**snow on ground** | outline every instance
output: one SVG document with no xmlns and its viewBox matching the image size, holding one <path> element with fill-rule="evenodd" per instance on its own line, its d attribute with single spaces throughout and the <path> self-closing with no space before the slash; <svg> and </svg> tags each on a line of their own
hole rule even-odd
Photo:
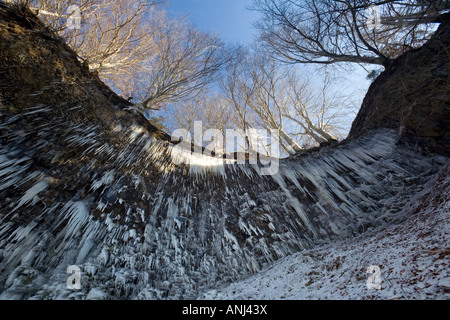
<svg viewBox="0 0 450 320">
<path fill-rule="evenodd" d="M 233 300 L 242 300 L 259 299 L 263 300 L 336 299 L 450 299 L 450 227 L 449 223 L 450 213 L 450 166 L 446 166 L 434 181 L 430 182 L 425 189 L 413 199 L 400 214 L 402 218 L 391 224 L 352 239 L 334 243 L 311 250 L 297 253 L 281 260 L 261 272 L 241 281 L 208 292 L 200 296 L 200 299 Z M 367 268 L 372 265 L 379 266 L 381 274 L 381 290 L 368 289 L 367 282 L 371 274 L 367 273 Z"/>
</svg>

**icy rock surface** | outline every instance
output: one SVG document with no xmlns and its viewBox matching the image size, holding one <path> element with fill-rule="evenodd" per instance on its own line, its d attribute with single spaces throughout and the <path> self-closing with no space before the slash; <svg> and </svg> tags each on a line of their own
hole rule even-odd
<svg viewBox="0 0 450 320">
<path fill-rule="evenodd" d="M 450 258 L 450 201 L 450 166 L 446 167 L 436 179 L 432 179 L 422 191 L 401 212 L 397 221 L 349 240 L 338 241 L 313 249 L 303 251 L 281 259 L 258 274 L 224 287 L 211 290 L 201 296 L 202 299 L 235 299 L 244 300 L 255 299 L 262 300 L 285 299 L 289 300 L 310 299 L 417 299 L 449 300 L 450 296 L 450 276 L 449 272 Z M 371 265 L 379 268 L 379 289 L 374 289 L 367 286 L 371 276 L 367 271 Z"/>
<path fill-rule="evenodd" d="M 396 218 L 401 210 L 448 161 L 446 157 L 421 155 L 406 147 L 398 146 L 396 131 L 381 129 L 334 148 L 325 149 L 289 160 L 281 160 L 279 173 L 272 176 L 262 176 L 257 165 L 226 163 L 220 160 L 180 154 L 170 143 L 157 140 L 137 124 L 129 126 L 88 121 L 74 122 L 61 115 L 51 113 L 51 108 L 40 105 L 16 114 L 1 113 L 0 180 L 0 299 L 192 299 L 209 290 L 259 272 L 276 261 L 297 252 L 367 232 Z M 75 264 L 82 270 L 80 291 L 67 288 L 67 268 Z M 177 164 L 173 158 L 191 157 L 190 165 Z"/>
</svg>

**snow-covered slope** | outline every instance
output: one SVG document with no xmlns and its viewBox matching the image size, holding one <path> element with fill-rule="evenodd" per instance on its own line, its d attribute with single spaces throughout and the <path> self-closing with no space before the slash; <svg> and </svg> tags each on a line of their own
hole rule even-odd
<svg viewBox="0 0 450 320">
<path fill-rule="evenodd" d="M 450 169 L 449 165 L 437 177 L 427 184 L 426 188 L 412 199 L 410 203 L 400 212 L 399 219 L 391 224 L 376 229 L 354 238 L 336 242 L 310 250 L 299 252 L 279 261 L 257 274 L 223 288 L 218 288 L 201 295 L 201 299 L 239 299 L 244 300 L 255 299 L 264 300 L 285 299 L 289 300 L 306 299 L 450 299 Z M 372 274 L 367 272 L 370 266 L 379 266 L 381 289 L 368 288 L 367 283 Z"/>
</svg>

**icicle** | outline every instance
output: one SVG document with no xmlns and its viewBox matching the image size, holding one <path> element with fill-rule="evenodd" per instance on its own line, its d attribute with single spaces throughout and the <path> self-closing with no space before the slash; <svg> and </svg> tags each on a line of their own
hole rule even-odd
<svg viewBox="0 0 450 320">
<path fill-rule="evenodd" d="M 50 179 L 46 179 L 39 182 L 29 189 L 27 191 L 22 197 L 19 202 L 18 205 L 11 211 L 13 212 L 20 208 L 22 206 L 32 201 L 34 202 L 35 197 L 40 193 L 46 189 L 47 189 L 49 185 Z"/>
</svg>

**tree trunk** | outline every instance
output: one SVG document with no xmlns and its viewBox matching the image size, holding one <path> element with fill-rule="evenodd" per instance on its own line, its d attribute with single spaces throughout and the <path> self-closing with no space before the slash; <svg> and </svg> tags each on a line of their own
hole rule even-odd
<svg viewBox="0 0 450 320">
<path fill-rule="evenodd" d="M 287 133 L 280 129 L 279 132 L 280 132 L 280 136 L 296 153 L 302 151 L 302 149 L 298 144 L 298 143 L 293 140 Z"/>
</svg>

